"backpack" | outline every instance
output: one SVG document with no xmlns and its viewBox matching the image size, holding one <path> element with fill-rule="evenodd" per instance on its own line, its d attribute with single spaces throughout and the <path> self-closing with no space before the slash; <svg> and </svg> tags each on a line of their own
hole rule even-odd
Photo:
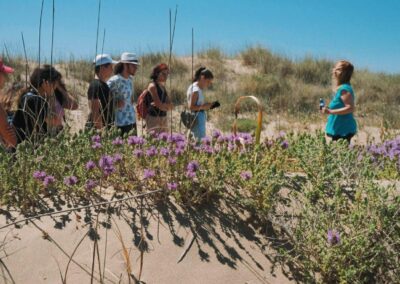
<svg viewBox="0 0 400 284">
<path fill-rule="evenodd" d="M 138 101 L 136 107 L 136 113 L 138 114 L 138 118 L 141 119 L 145 119 L 148 113 L 148 110 L 150 105 L 150 101 L 147 97 L 149 93 L 148 89 L 145 89 L 140 95 L 138 98 Z"/>
</svg>

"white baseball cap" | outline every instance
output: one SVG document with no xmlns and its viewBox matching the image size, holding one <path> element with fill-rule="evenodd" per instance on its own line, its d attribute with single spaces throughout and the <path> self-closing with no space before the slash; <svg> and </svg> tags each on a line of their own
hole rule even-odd
<svg viewBox="0 0 400 284">
<path fill-rule="evenodd" d="M 97 55 L 93 63 L 96 65 L 94 66 L 99 66 L 107 64 L 115 64 L 119 62 L 113 60 L 109 54 L 100 54 L 98 55 Z"/>
<path fill-rule="evenodd" d="M 121 58 L 119 62 L 122 63 L 128 63 L 137 65 L 141 65 L 140 64 L 136 56 L 136 54 L 132 53 L 125 52 L 121 54 Z"/>
</svg>

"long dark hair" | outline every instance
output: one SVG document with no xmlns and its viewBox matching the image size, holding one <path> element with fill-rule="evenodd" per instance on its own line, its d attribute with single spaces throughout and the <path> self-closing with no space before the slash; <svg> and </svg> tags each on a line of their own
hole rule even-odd
<svg viewBox="0 0 400 284">
<path fill-rule="evenodd" d="M 204 76 L 205 79 L 212 79 L 214 78 L 213 74 L 210 70 L 205 67 L 200 67 L 200 68 L 196 70 L 193 80 L 193 82 L 197 82 L 201 77 L 202 76 Z"/>
<path fill-rule="evenodd" d="M 37 93 L 37 91 L 42 85 L 45 81 L 47 81 L 51 83 L 54 83 L 61 80 L 62 77 L 60 72 L 56 70 L 53 66 L 47 64 L 40 67 L 36 67 L 33 71 L 30 77 L 30 83 L 31 87 L 25 88 L 20 92 L 18 96 L 17 101 L 19 103 L 23 95 L 29 92 L 33 92 Z"/>
<path fill-rule="evenodd" d="M 124 68 L 125 63 L 120 62 L 118 63 L 114 66 L 114 74 L 117 75 L 122 73 L 125 67 Z"/>
</svg>

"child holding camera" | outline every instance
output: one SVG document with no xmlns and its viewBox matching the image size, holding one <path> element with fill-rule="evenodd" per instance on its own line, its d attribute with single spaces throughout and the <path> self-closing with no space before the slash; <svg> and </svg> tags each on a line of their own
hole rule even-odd
<svg viewBox="0 0 400 284">
<path fill-rule="evenodd" d="M 187 99 L 189 108 L 195 115 L 195 121 L 190 129 L 195 138 L 198 140 L 206 136 L 206 121 L 207 117 L 205 111 L 221 106 L 218 101 L 211 103 L 206 103 L 205 98 L 203 94 L 203 90 L 207 89 L 211 84 L 214 77 L 211 71 L 204 67 L 200 67 L 195 73 L 194 77 L 193 82 L 189 87 L 187 91 Z"/>
</svg>

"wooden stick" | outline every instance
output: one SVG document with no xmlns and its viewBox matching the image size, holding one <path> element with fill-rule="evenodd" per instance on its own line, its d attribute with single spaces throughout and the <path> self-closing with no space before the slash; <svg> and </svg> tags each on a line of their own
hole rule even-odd
<svg viewBox="0 0 400 284">
<path fill-rule="evenodd" d="M 28 83 L 28 62 L 25 43 L 23 32 L 21 32 L 21 34 L 23 46 L 25 58 L 25 86 L 27 89 Z"/>
<path fill-rule="evenodd" d="M 43 12 L 44 4 L 44 0 L 42 0 L 41 9 L 39 25 L 39 40 L 38 38 L 39 43 L 38 58 L 38 63 L 40 69 L 41 61 L 41 36 L 42 22 Z"/>
</svg>

